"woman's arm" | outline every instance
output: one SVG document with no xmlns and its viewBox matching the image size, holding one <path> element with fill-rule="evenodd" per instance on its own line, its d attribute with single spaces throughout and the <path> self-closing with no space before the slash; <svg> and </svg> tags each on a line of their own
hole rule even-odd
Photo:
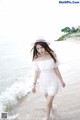
<svg viewBox="0 0 80 120">
<path fill-rule="evenodd" d="M 39 71 L 35 71 L 34 75 L 34 79 L 33 83 L 32 92 L 35 93 L 36 91 L 36 86 L 37 80 L 39 76 Z"/>
<path fill-rule="evenodd" d="M 61 83 L 63 87 L 65 87 L 65 83 L 62 78 L 61 74 L 58 68 L 57 64 L 55 64 L 54 70 L 57 76 L 58 76 Z M 55 52 L 52 53 L 55 58 L 56 58 L 56 59 L 58 63 L 58 59 L 57 56 Z"/>
<path fill-rule="evenodd" d="M 39 71 L 35 71 L 34 75 L 34 79 L 33 84 L 36 85 L 38 77 L 39 77 Z"/>
<path fill-rule="evenodd" d="M 57 66 L 55 69 L 54 67 L 54 70 L 57 76 L 58 76 L 63 87 L 65 87 L 65 83 L 62 78 L 61 74 Z"/>
</svg>

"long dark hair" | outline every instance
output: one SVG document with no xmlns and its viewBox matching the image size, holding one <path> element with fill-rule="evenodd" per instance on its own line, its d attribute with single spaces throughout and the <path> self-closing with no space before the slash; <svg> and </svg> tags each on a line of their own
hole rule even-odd
<svg viewBox="0 0 80 120">
<path fill-rule="evenodd" d="M 37 57 L 38 59 L 38 54 L 39 54 L 36 48 L 37 45 L 41 45 L 50 55 L 54 60 L 55 63 L 57 61 L 54 55 L 53 56 L 54 51 L 51 49 L 47 43 L 48 42 L 43 42 L 39 41 L 41 42 L 35 42 L 35 43 L 32 49 L 31 48 L 31 52 L 33 49 L 33 56 L 32 60 L 36 59 Z"/>
</svg>

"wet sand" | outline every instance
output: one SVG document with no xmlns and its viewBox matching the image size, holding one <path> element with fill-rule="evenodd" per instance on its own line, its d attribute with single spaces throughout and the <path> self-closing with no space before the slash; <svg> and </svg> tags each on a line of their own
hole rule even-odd
<svg viewBox="0 0 80 120">
<path fill-rule="evenodd" d="M 62 91 L 58 93 L 54 100 L 54 104 L 56 104 L 57 108 L 54 108 L 54 112 L 51 115 L 52 119 L 51 120 L 80 120 L 80 83 L 76 83 L 76 84 L 69 85 L 64 88 L 63 89 Z M 43 120 L 43 117 L 44 119 L 46 113 L 45 109 L 46 105 L 46 101 L 45 97 L 40 93 L 38 92 L 34 94 L 33 93 L 27 94 L 29 95 L 20 100 L 18 104 L 16 106 L 14 110 L 15 114 L 19 113 L 18 114 L 20 115 L 14 120 Z M 54 115 L 54 119 L 53 118 Z"/>
</svg>

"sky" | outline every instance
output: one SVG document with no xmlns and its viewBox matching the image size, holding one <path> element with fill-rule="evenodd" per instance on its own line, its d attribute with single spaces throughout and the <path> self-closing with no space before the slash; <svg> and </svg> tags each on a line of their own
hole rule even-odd
<svg viewBox="0 0 80 120">
<path fill-rule="evenodd" d="M 0 0 L 0 37 L 1 39 L 4 38 L 11 41 L 17 41 L 15 40 L 21 41 L 25 41 L 29 42 L 34 41 L 39 38 L 43 38 L 49 41 L 49 40 L 53 40 L 58 39 L 58 37 L 62 34 L 61 29 L 67 26 L 72 27 L 72 26 L 76 27 L 76 26 L 80 25 L 80 18 L 79 14 L 80 8 L 80 4 L 59 4 L 59 0 Z"/>
</svg>

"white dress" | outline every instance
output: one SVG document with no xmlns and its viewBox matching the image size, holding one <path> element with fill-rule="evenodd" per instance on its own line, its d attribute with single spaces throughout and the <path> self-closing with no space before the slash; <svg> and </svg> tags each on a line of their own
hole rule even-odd
<svg viewBox="0 0 80 120">
<path fill-rule="evenodd" d="M 39 71 L 40 72 L 39 79 L 40 91 L 41 89 L 42 93 L 46 94 L 47 93 L 49 95 L 54 96 L 58 91 L 60 81 L 54 70 L 54 67 L 55 69 L 58 65 L 58 61 L 56 64 L 52 58 L 49 59 L 40 61 L 35 61 L 33 62 L 33 66 L 35 71 Z"/>
</svg>

